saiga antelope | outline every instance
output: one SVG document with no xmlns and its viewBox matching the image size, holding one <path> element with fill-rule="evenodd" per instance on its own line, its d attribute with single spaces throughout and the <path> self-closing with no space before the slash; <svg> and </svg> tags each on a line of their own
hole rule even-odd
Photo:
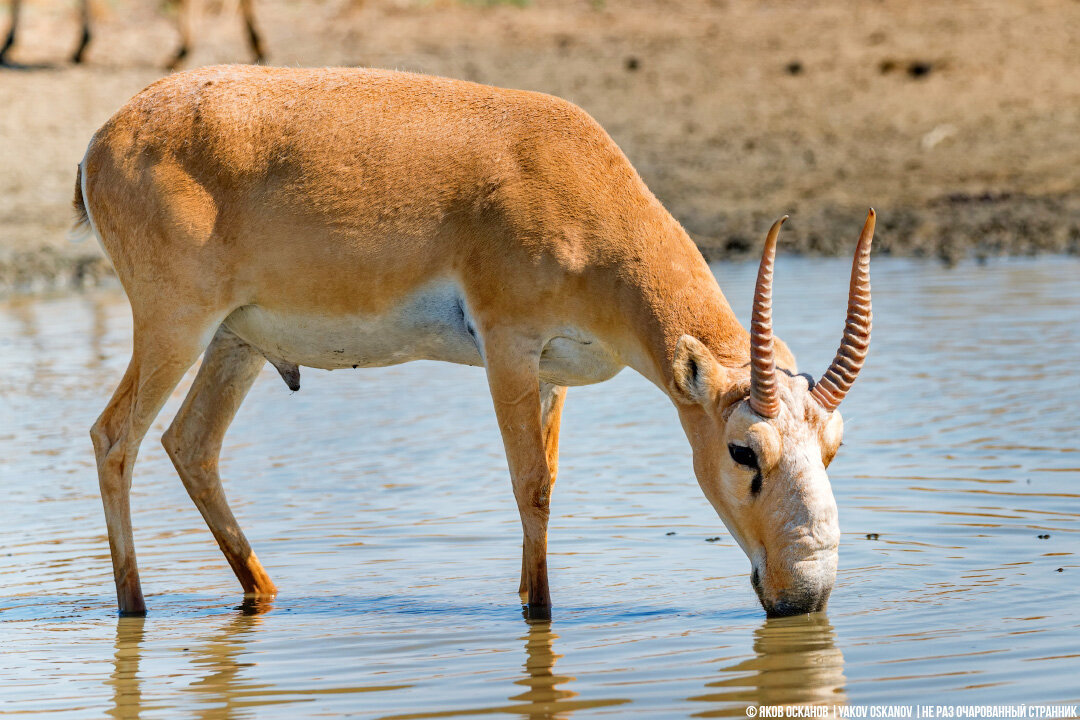
<svg viewBox="0 0 1080 720">
<path fill-rule="evenodd" d="M 198 19 L 201 13 L 203 0 L 178 0 L 178 25 L 181 38 L 181 43 L 168 65 L 170 69 L 175 68 L 189 53 Z M 238 0 L 246 27 L 248 40 L 256 62 L 262 62 L 265 56 L 260 35 L 256 28 L 253 4 L 254 0 Z M 79 43 L 70 60 L 74 63 L 82 63 L 92 36 L 91 30 L 89 0 L 80 0 L 80 14 L 82 29 Z M 23 0 L 10 0 L 10 24 L 8 34 L 4 43 L 0 50 L 0 66 L 9 64 L 6 57 L 15 42 Z"/>
<path fill-rule="evenodd" d="M 524 534 L 520 592 L 534 614 L 550 607 L 546 552 L 550 497 L 556 474 L 560 417 L 567 387 L 605 381 L 629 365 L 671 397 L 693 450 L 695 472 L 703 492 L 752 562 L 752 583 L 768 615 L 787 615 L 823 609 L 835 580 L 839 534 L 836 507 L 826 472 L 842 439 L 842 419 L 836 410 L 864 361 L 870 337 L 869 257 L 875 217 L 871 209 L 855 252 L 846 325 L 838 356 L 820 380 L 797 374 L 795 359 L 771 330 L 771 286 L 779 220 L 768 234 L 755 291 L 751 331 L 740 326 L 696 245 L 650 192 L 609 135 L 581 108 L 551 96 L 399 72 L 364 69 L 279 69 L 231 65 L 167 76 L 138 94 L 95 134 L 79 167 L 74 206 L 108 252 L 132 305 L 133 358 L 118 388 L 92 430 L 121 613 L 144 613 L 128 504 L 132 470 L 141 439 L 184 373 L 203 352 L 202 368 L 162 443 L 247 594 L 274 594 L 275 588 L 226 503 L 217 467 L 223 435 L 265 361 L 271 361 L 295 390 L 301 366 L 329 369 L 384 366 L 423 358 L 485 367 Z"/>
</svg>

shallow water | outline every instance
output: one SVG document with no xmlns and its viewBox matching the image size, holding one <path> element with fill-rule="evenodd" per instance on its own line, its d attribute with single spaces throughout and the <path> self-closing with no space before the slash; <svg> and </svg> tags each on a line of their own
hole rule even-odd
<svg viewBox="0 0 1080 720">
<path fill-rule="evenodd" d="M 119 380 L 128 359 L 131 316 L 119 292 L 0 302 L 0 488 L 0 715 L 49 711 L 72 717 L 294 718 L 339 715 L 406 718 L 503 714 L 551 718 L 743 715 L 747 703 L 1059 703 L 1080 701 L 1080 443 L 1077 430 L 1080 410 L 1080 265 L 1074 259 L 1048 258 L 957 267 L 875 259 L 875 331 L 870 361 L 845 405 L 846 443 L 830 470 L 843 531 L 838 582 L 827 613 L 766 622 L 748 581 L 749 565 L 697 488 L 685 439 L 667 398 L 630 370 L 607 383 L 569 391 L 550 535 L 553 622 L 526 624 L 517 604 L 520 528 L 482 370 L 429 363 L 334 373 L 305 370 L 302 391 L 291 394 L 268 366 L 227 436 L 222 466 L 233 509 L 282 593 L 270 604 L 242 607 L 239 588 L 158 442 L 191 377 L 181 385 L 144 443 L 132 486 L 135 535 L 150 615 L 118 620 L 88 428 Z M 821 372 L 833 355 L 842 328 L 847 262 L 786 258 L 777 267 L 776 324 L 806 370 Z M 714 267 L 740 318 L 747 318 L 754 266 L 726 264 Z"/>
</svg>

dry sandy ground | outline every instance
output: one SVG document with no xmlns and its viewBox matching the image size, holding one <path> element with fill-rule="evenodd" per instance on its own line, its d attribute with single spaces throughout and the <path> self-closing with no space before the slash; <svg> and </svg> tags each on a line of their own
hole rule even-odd
<svg viewBox="0 0 1080 720">
<path fill-rule="evenodd" d="M 957 257 L 1044 251 L 1080 253 L 1080 0 L 998 0 L 994 2 L 943 2 L 923 0 L 752 1 L 742 0 L 532 0 L 525 6 L 433 0 L 257 0 L 260 21 L 273 65 L 367 65 L 420 71 L 554 93 L 582 105 L 609 130 L 659 197 L 713 258 L 754 252 L 774 216 L 792 212 L 784 241 L 790 251 L 848 253 L 867 206 L 874 205 L 881 215 L 878 249 L 887 253 Z M 34 68 L 0 70 L 0 291 L 69 284 L 108 272 L 94 242 L 72 245 L 65 240 L 74 172 L 92 132 L 133 93 L 158 77 L 177 40 L 170 18 L 151 0 L 116 0 L 99 7 L 96 39 L 84 68 L 64 65 L 78 32 L 71 5 L 60 0 L 26 0 L 24 32 L 13 58 Z M 238 19 L 228 13 L 205 19 L 202 39 L 187 66 L 248 59 Z"/>
</svg>

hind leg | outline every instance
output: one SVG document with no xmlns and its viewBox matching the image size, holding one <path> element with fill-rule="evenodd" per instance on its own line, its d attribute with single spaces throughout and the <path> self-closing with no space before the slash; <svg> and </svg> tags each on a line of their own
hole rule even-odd
<svg viewBox="0 0 1080 720">
<path fill-rule="evenodd" d="M 132 532 L 129 497 L 133 468 L 141 441 L 170 394 L 208 342 L 210 329 L 221 320 L 209 322 L 204 318 L 184 317 L 162 312 L 143 315 L 153 320 L 141 322 L 136 314 L 133 355 L 128 369 L 106 408 L 90 430 L 96 454 L 101 494 L 106 518 L 119 610 L 124 615 L 140 615 L 145 613 L 145 604 L 140 583 Z"/>
<path fill-rule="evenodd" d="M 4 43 L 0 49 L 0 66 L 7 65 L 7 54 L 15 42 L 21 7 L 21 0 L 12 0 L 10 7 L 10 27 Z"/>
<path fill-rule="evenodd" d="M 222 325 L 207 349 L 195 381 L 174 421 L 162 438 L 162 442 L 174 464 L 190 496 L 199 510 L 246 593 L 253 595 L 274 595 L 276 588 L 252 550 L 228 504 L 218 471 L 218 460 L 224 435 L 266 360 L 262 355 Z"/>
<path fill-rule="evenodd" d="M 91 40 L 90 10 L 89 5 L 89 0 L 81 0 L 81 16 L 82 30 L 79 44 L 72 56 L 72 62 L 76 64 L 82 63 L 84 59 L 86 50 Z"/>
<path fill-rule="evenodd" d="M 260 64 L 264 62 L 265 58 L 265 52 L 260 35 L 255 25 L 254 4 L 254 0 L 240 0 L 240 5 L 247 33 L 248 41 L 252 51 L 255 63 Z"/>
<path fill-rule="evenodd" d="M 193 41 L 194 33 L 202 11 L 202 0 L 180 0 L 178 11 L 178 26 L 181 42 L 174 56 L 166 66 L 169 70 L 176 70 L 189 53 Z"/>
</svg>

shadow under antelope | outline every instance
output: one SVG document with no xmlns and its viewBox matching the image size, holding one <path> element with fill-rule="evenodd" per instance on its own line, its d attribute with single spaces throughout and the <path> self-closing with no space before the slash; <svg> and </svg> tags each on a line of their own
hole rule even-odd
<svg viewBox="0 0 1080 720">
<path fill-rule="evenodd" d="M 824 609 L 835 581 L 839 535 L 837 511 L 826 470 L 842 442 L 843 422 L 837 409 L 867 357 L 871 322 L 869 261 L 876 214 L 870 210 L 854 255 L 846 326 L 837 356 L 821 378 L 798 374 L 794 356 L 771 331 L 772 270 L 782 219 L 768 233 L 756 285 L 750 331 L 740 325 L 697 247 L 641 180 L 619 148 L 595 121 L 577 106 L 552 96 L 414 74 L 370 69 L 294 69 L 225 66 L 167 76 L 132 99 L 95 134 L 79 167 L 74 206 L 110 256 L 131 303 L 134 328 L 132 359 L 118 388 L 92 429 L 120 612 L 145 613 L 132 535 L 129 496 L 134 461 L 143 436 L 184 373 L 203 354 L 200 371 L 162 443 L 247 594 L 264 597 L 277 591 L 229 508 L 218 472 L 218 456 L 226 430 L 263 365 L 270 360 L 293 390 L 299 387 L 301 366 L 329 369 L 383 366 L 424 358 L 484 367 L 525 536 L 519 590 L 534 617 L 551 607 L 546 556 L 550 498 L 557 471 L 560 417 L 568 387 L 605 381 L 628 365 L 658 386 L 673 401 L 693 452 L 695 475 L 708 500 L 752 562 L 752 585 L 768 615 L 791 615 Z"/>
<path fill-rule="evenodd" d="M 190 51 L 204 0 L 177 0 L 178 8 L 178 25 L 181 41 L 180 45 L 167 65 L 168 69 L 175 69 L 186 57 Z M 256 27 L 254 9 L 254 0 L 239 0 L 239 5 L 247 32 L 247 37 L 255 62 L 260 63 L 266 59 L 261 37 Z M 79 10 L 81 21 L 81 33 L 79 43 L 71 57 L 71 62 L 78 64 L 84 61 L 85 55 L 92 38 L 90 0 L 79 0 Z M 16 40 L 23 0 L 10 0 L 10 21 L 8 33 L 4 42 L 0 49 L 0 66 L 13 66 L 7 55 L 14 45 Z"/>
</svg>

